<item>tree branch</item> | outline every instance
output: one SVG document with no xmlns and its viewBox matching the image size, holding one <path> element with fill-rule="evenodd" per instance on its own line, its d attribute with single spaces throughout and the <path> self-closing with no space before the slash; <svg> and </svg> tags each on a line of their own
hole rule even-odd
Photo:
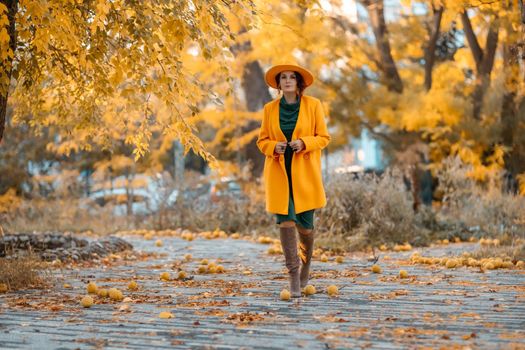
<svg viewBox="0 0 525 350">
<path fill-rule="evenodd" d="M 442 19 L 442 15 L 444 10 L 443 6 L 439 6 L 441 7 L 436 10 L 434 9 L 433 23 L 433 27 L 431 29 L 430 36 L 428 44 L 425 48 L 425 87 L 427 91 L 431 89 L 432 83 L 432 71 L 435 60 L 435 54 L 437 42 L 439 35 L 440 24 Z"/>
<path fill-rule="evenodd" d="M 496 17 L 490 24 L 489 30 L 486 39 L 485 51 L 483 56 L 483 60 L 480 69 L 481 67 L 480 73 L 490 75 L 493 66 L 495 54 L 498 44 L 499 21 Z"/>
<path fill-rule="evenodd" d="M 383 0 L 363 0 L 362 2 L 366 5 L 372 27 L 376 41 L 376 45 L 379 53 L 381 63 L 382 71 L 386 79 L 386 84 L 389 90 L 399 92 L 397 93 L 402 93 L 403 89 L 403 84 L 391 53 L 391 49 L 388 38 L 388 32 L 384 16 L 384 5 Z"/>
<path fill-rule="evenodd" d="M 11 58 L 7 58 L 8 62 L 1 62 L 0 67 L 3 71 L 2 74 L 5 74 L 7 78 L 7 83 L 0 88 L 0 144 L 2 140 L 5 127 L 8 95 L 9 91 L 9 81 L 11 80 L 12 70 L 12 62 L 15 55 L 17 44 L 17 35 L 15 25 L 16 14 L 18 11 L 18 0 L 2 0 L 1 3 L 7 7 L 9 24 L 8 29 L 9 39 L 9 46 L 13 54 Z"/>
<path fill-rule="evenodd" d="M 483 52 L 479 44 L 476 36 L 473 30 L 470 20 L 466 11 L 461 12 L 461 18 L 463 25 L 465 34 L 474 59 L 476 64 L 477 71 L 479 72 L 480 68 L 483 58 Z"/>
</svg>

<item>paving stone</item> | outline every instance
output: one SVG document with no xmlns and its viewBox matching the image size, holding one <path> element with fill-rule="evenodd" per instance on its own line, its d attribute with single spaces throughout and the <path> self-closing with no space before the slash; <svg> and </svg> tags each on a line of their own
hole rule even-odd
<svg viewBox="0 0 525 350">
<path fill-rule="evenodd" d="M 154 242 L 135 237 L 125 237 L 137 251 L 166 253 L 160 257 L 122 264 L 108 269 L 100 267 L 57 271 L 73 288 L 65 289 L 60 281 L 52 292 L 29 291 L 0 295 L 0 348 L 19 349 L 246 349 L 307 348 L 312 349 L 345 348 L 400 349 L 428 347 L 492 349 L 525 347 L 525 275 L 523 270 L 495 270 L 482 273 L 466 268 L 446 269 L 420 265 L 402 265 L 413 252 L 381 253 L 379 263 L 383 269 L 382 275 L 369 272 L 371 264 L 363 255 L 347 256 L 343 264 L 313 262 L 312 284 L 316 286 L 318 294 L 289 302 L 279 300 L 279 292 L 288 286 L 282 256 L 270 256 L 265 253 L 269 246 L 242 240 L 223 239 L 186 241 L 178 238 L 162 238 L 164 245 L 156 248 Z M 134 300 L 144 298 L 144 302 L 130 304 L 131 313 L 115 311 L 115 304 L 96 304 L 88 309 L 81 308 L 77 301 L 85 292 L 85 283 L 93 279 L 98 285 L 119 287 Z M 65 308 L 57 312 L 7 307 L 10 298 L 24 296 L 31 300 L 45 299 L 45 293 L 56 293 L 63 296 Z M 161 282 L 158 274 L 168 270 L 188 252 L 193 255 L 192 261 L 184 265 L 194 280 L 187 282 Z M 418 250 L 425 256 L 443 256 L 475 249 L 475 244 L 452 244 L 445 247 L 435 247 Z M 193 273 L 202 258 L 221 259 L 226 270 L 225 274 L 202 275 Z M 126 281 L 135 276 L 142 289 L 136 292 L 125 291 Z M 336 284 L 341 288 L 339 297 L 329 297 L 325 291 L 329 284 Z M 407 270 L 411 278 L 404 280 L 396 278 L 400 268 Z M 160 311 L 171 311 L 175 317 L 171 319 L 159 319 Z M 254 322 L 235 322 L 241 315 L 254 317 Z M 210 294 L 204 298 L 193 299 L 206 292 Z M 231 286 L 232 293 L 224 293 L 226 286 Z M 252 274 L 242 274 L 249 269 Z"/>
</svg>

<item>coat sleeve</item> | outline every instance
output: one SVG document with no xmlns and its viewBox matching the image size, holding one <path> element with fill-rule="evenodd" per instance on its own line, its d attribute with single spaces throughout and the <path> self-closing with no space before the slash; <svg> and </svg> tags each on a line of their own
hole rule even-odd
<svg viewBox="0 0 525 350">
<path fill-rule="evenodd" d="M 320 150 L 326 147 L 330 141 L 331 138 L 329 134 L 327 129 L 323 107 L 320 101 L 315 105 L 315 127 L 313 136 L 305 136 L 301 137 L 305 145 L 305 152 Z"/>
<path fill-rule="evenodd" d="M 262 122 L 260 129 L 258 138 L 256 142 L 257 146 L 262 153 L 268 156 L 273 156 L 275 148 L 277 141 L 273 140 L 270 140 L 269 135 L 269 112 L 265 106 Z"/>
</svg>

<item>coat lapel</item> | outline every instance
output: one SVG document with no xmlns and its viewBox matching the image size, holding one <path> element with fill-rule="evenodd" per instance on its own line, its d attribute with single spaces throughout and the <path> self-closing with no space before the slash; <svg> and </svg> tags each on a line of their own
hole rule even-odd
<svg viewBox="0 0 525 350">
<path fill-rule="evenodd" d="M 279 107 L 280 99 L 277 99 L 276 102 L 273 107 L 272 114 L 272 124 L 274 135 L 275 133 L 276 140 L 282 142 L 282 141 L 286 141 L 286 138 L 280 127 L 279 112 Z"/>
</svg>

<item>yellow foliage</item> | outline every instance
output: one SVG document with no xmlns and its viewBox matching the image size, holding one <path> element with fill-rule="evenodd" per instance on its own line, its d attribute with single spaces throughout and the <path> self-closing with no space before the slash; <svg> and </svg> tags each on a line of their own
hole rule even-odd
<svg viewBox="0 0 525 350">
<path fill-rule="evenodd" d="M 520 194 L 525 196 L 525 173 L 524 173 L 517 175 L 517 180 L 518 178 L 519 184 Z"/>
<path fill-rule="evenodd" d="M 231 5 L 227 2 L 212 2 L 201 0 L 190 2 L 168 2 L 162 6 L 152 2 L 129 3 L 100 0 L 88 2 L 71 1 L 61 2 L 20 0 L 16 21 L 18 47 L 20 51 L 18 66 L 21 70 L 9 102 L 14 108 L 13 122 L 24 122 L 35 128 L 57 125 L 61 137 L 58 145 L 52 146 L 61 154 L 68 154 L 72 151 L 90 149 L 94 144 L 113 149 L 116 139 L 132 146 L 135 159 L 142 157 L 149 149 L 154 132 L 179 139 L 187 152 L 191 149 L 214 165 L 214 158 L 195 134 L 196 129 L 192 119 L 203 101 L 208 102 L 214 86 L 208 85 L 189 69 L 188 51 L 193 48 L 193 61 L 208 61 L 219 67 L 229 67 L 232 56 L 228 49 L 233 45 L 234 35 L 226 19 L 237 16 L 248 22 L 253 16 L 254 4 L 249 0 L 240 0 Z M 8 48 L 6 9 L 4 5 L 0 9 L 0 87 L 6 88 L 6 73 L 9 69 L 13 54 Z M 218 69 L 213 73 L 217 80 L 228 81 L 229 69 Z"/>
<path fill-rule="evenodd" d="M 16 190 L 12 188 L 9 188 L 6 193 L 0 195 L 0 214 L 3 213 L 7 213 L 15 211 L 21 204 L 22 203 L 22 199 L 16 195 Z"/>
</svg>

